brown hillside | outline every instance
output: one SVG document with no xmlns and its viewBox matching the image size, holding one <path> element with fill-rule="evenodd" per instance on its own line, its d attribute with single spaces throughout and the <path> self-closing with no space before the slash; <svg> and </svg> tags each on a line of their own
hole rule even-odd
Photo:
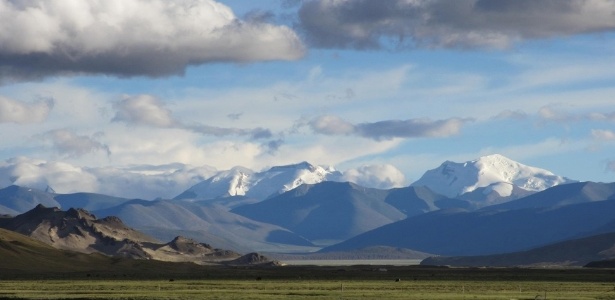
<svg viewBox="0 0 615 300">
<path fill-rule="evenodd" d="M 97 253 L 109 256 L 142 259 L 148 259 L 172 262 L 190 262 L 198 264 L 209 264 L 222 262 L 238 258 L 239 254 L 229 250 L 215 249 L 208 245 L 187 238 L 177 237 L 172 241 L 166 244 L 159 243 L 154 239 L 125 225 L 119 218 L 111 216 L 99 220 L 92 214 L 85 210 L 72 208 L 67 211 L 63 211 L 57 208 L 49 208 L 39 205 L 33 209 L 13 218 L 0 219 L 0 227 L 18 232 L 57 249 L 79 252 L 88 254 Z"/>
</svg>

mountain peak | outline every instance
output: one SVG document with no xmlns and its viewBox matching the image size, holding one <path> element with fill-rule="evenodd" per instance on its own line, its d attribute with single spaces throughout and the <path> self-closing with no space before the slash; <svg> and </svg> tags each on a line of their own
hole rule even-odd
<svg viewBox="0 0 615 300">
<path fill-rule="evenodd" d="M 42 204 L 37 204 L 34 208 L 27 212 L 28 213 L 35 215 L 37 215 L 51 213 L 60 211 L 61 210 L 57 207 L 47 207 Z"/>
<path fill-rule="evenodd" d="M 287 165 L 275 166 L 261 172 L 256 172 L 249 170 L 241 170 L 234 168 L 229 171 L 223 171 L 208 179 L 192 187 L 180 195 L 175 199 L 212 199 L 231 196 L 244 196 L 262 200 L 267 198 L 293 189 L 303 184 L 316 184 L 342 175 L 331 167 L 325 168 L 313 165 L 305 161 L 299 163 Z"/>
<path fill-rule="evenodd" d="M 537 192 L 556 185 L 573 182 L 572 180 L 556 175 L 549 171 L 543 169 L 525 165 L 499 154 L 493 154 L 462 163 L 447 161 L 441 164 L 438 168 L 428 171 L 411 186 L 425 186 L 437 193 L 450 197 L 456 197 L 482 189 L 484 194 L 495 192 L 501 197 L 515 197 L 514 193 L 515 187 L 525 191 Z"/>
<path fill-rule="evenodd" d="M 66 212 L 66 215 L 73 218 L 87 220 L 95 220 L 96 218 L 93 214 L 86 210 L 79 208 L 74 208 L 70 207 Z"/>
</svg>

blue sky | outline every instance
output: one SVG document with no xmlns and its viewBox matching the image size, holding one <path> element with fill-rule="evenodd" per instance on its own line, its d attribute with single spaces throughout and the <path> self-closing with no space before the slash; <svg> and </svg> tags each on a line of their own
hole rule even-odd
<svg viewBox="0 0 615 300">
<path fill-rule="evenodd" d="M 217 171 L 239 165 L 257 170 L 277 165 L 308 161 L 314 164 L 335 166 L 338 170 L 361 170 L 364 184 L 379 187 L 407 185 L 446 160 L 462 162 L 494 153 L 574 179 L 611 182 L 615 175 L 615 1 L 404 1 L 398 0 L 228 1 L 190 0 L 169 2 L 160 0 L 68 1 L 0 1 L 0 50 L 0 186 L 18 184 L 44 188 L 48 184 L 59 192 L 92 191 L 132 197 L 170 197 Z"/>
</svg>

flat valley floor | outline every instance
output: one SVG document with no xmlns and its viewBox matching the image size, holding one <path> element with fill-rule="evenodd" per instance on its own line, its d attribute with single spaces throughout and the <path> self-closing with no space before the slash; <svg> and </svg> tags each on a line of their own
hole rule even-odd
<svg viewBox="0 0 615 300">
<path fill-rule="evenodd" d="M 212 268 L 195 273 L 175 274 L 171 279 L 162 269 L 159 273 L 139 274 L 106 272 L 102 273 L 14 274 L 8 274 L 6 270 L 2 270 L 0 284 L 0 299 L 615 299 L 615 269 L 581 269 L 467 268 L 433 268 L 418 266 L 397 267 L 393 266 L 364 266 L 327 267 L 302 266 L 267 268 Z"/>
</svg>

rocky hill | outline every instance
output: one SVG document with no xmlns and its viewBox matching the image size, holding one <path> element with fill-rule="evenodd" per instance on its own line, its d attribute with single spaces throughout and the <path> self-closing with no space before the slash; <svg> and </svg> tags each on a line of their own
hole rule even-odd
<svg viewBox="0 0 615 300">
<path fill-rule="evenodd" d="M 213 248 L 209 245 L 182 237 L 177 237 L 169 243 L 161 243 L 153 238 L 146 235 L 127 226 L 117 217 L 109 216 L 99 220 L 92 214 L 82 209 L 71 209 L 64 211 L 57 208 L 47 208 L 39 204 L 33 209 L 23 214 L 14 217 L 0 219 L 0 227 L 19 233 L 57 249 L 89 254 L 94 253 L 103 254 L 107 256 L 157 260 L 173 262 L 191 262 L 199 264 L 205 264 L 218 263 L 239 258 L 240 254 L 232 251 Z"/>
</svg>

